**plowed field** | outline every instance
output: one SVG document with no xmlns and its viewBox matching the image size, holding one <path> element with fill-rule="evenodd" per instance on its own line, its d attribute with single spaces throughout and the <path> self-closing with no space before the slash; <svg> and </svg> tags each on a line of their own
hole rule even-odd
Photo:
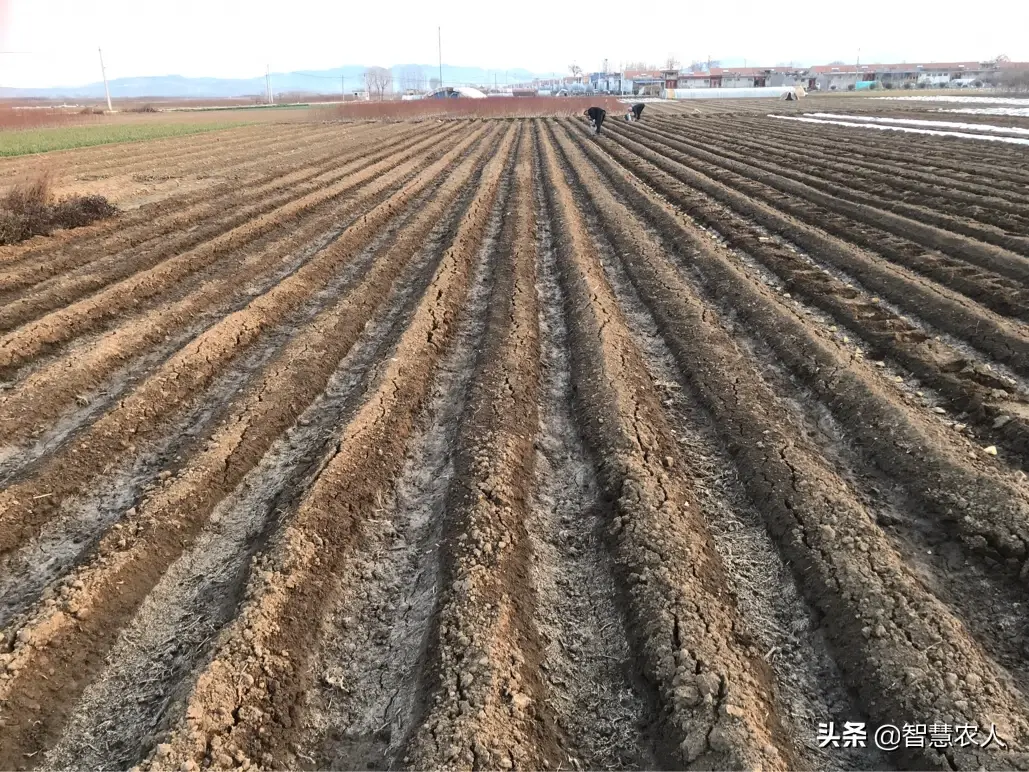
<svg viewBox="0 0 1029 772">
<path fill-rule="evenodd" d="M 655 110 L 639 125 L 610 120 L 598 139 L 578 120 L 459 120 L 425 123 L 264 126 L 61 155 L 65 178 L 112 192 L 124 211 L 107 222 L 0 249 L 0 769 L 400 768 L 1029 769 L 1029 196 L 1029 163 L 1023 147 L 773 120 L 758 113 L 702 114 Z M 819 722 L 898 724 L 994 725 L 1006 746 L 818 747 Z M 0 166 L 0 184 L 30 168 L 22 158 Z"/>
</svg>

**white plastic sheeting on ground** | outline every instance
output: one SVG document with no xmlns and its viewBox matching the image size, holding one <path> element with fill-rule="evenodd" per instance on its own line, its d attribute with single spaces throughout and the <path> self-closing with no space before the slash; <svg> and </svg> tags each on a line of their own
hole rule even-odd
<svg viewBox="0 0 1029 772">
<path fill-rule="evenodd" d="M 1013 117 L 1025 117 L 1029 118 L 1029 106 L 1024 107 L 995 107 L 973 108 L 961 108 L 939 109 L 939 112 L 962 114 L 983 115 L 989 115 Z"/>
<path fill-rule="evenodd" d="M 767 116 L 776 119 L 826 125 L 833 125 L 857 128 L 885 130 L 936 136 L 993 141 L 1012 144 L 1029 145 L 1029 139 L 982 134 L 976 134 L 916 128 L 903 126 L 869 123 L 853 122 L 771 114 Z"/>
<path fill-rule="evenodd" d="M 986 124 L 949 121 L 937 121 L 933 120 L 850 115 L 826 113 L 805 113 L 804 117 L 822 118 L 837 120 L 856 121 L 880 124 L 891 124 L 929 128 L 987 132 L 992 133 L 1002 133 L 1029 136 L 1029 129 L 1025 128 L 997 126 Z"/>
<path fill-rule="evenodd" d="M 914 95 L 906 96 L 872 97 L 874 99 L 904 101 L 915 101 L 987 104 L 996 104 L 1029 106 L 1029 98 L 988 97 L 984 96 L 966 96 L 930 95 L 923 96 Z"/>
<path fill-rule="evenodd" d="M 670 100 L 708 99 L 745 98 L 782 98 L 788 92 L 797 92 L 793 86 L 784 87 L 725 88 L 668 89 L 662 91 L 663 97 Z"/>
</svg>

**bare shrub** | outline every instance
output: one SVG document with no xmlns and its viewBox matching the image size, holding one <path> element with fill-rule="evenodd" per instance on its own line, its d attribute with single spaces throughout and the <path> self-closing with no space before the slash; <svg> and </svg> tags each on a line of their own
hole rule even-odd
<svg viewBox="0 0 1029 772">
<path fill-rule="evenodd" d="M 118 209 L 104 197 L 97 195 L 73 196 L 55 200 L 53 190 L 55 177 L 53 171 L 47 168 L 40 171 L 32 179 L 14 186 L 0 200 L 0 245 L 14 244 L 37 235 L 48 235 L 57 229 L 80 227 L 114 215 Z"/>
<path fill-rule="evenodd" d="M 385 68 L 377 66 L 367 68 L 364 74 L 366 89 L 370 95 L 377 94 L 379 101 L 383 100 L 385 92 L 392 90 L 392 75 L 391 71 Z"/>
<path fill-rule="evenodd" d="M 55 176 L 51 168 L 45 167 L 36 174 L 33 178 L 13 186 L 4 197 L 1 205 L 8 210 L 16 212 L 44 208 L 52 202 Z"/>
<path fill-rule="evenodd" d="M 1013 67 L 1003 71 L 1000 76 L 998 85 L 1002 88 L 1013 91 L 1024 91 L 1029 90 L 1029 68 L 1017 68 Z"/>
<path fill-rule="evenodd" d="M 350 103 L 336 106 L 331 112 L 338 118 L 345 120 L 406 120 L 460 118 L 516 118 L 580 116 L 587 107 L 600 106 L 612 114 L 625 112 L 625 106 L 616 99 L 608 97 L 491 97 L 484 99 L 458 98 L 431 98 L 407 101 L 369 101 Z"/>
</svg>

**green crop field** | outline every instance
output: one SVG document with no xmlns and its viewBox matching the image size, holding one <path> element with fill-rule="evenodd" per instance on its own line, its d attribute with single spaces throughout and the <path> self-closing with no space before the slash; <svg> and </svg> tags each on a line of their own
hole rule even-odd
<svg viewBox="0 0 1029 772">
<path fill-rule="evenodd" d="M 72 126 L 6 131 L 0 131 L 0 156 L 15 156 L 114 143 L 149 140 L 231 128 L 245 124 L 242 120 L 229 122 L 130 124 L 99 126 Z"/>
</svg>

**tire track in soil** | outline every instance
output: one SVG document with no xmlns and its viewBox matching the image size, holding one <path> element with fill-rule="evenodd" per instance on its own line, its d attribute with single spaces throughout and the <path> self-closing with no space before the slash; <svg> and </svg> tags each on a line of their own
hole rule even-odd
<svg viewBox="0 0 1029 772">
<path fill-rule="evenodd" d="M 213 660 L 202 672 L 167 742 L 159 745 L 146 768 L 208 760 L 215 766 L 232 766 L 250 759 L 265 765 L 282 765 L 292 753 L 293 728 L 303 715 L 302 699 L 313 676 L 305 668 L 320 640 L 324 614 L 345 587 L 354 567 L 349 559 L 363 539 L 364 528 L 396 480 L 414 424 L 425 405 L 436 364 L 449 348 L 457 316 L 471 286 L 473 268 L 515 136 L 515 127 L 510 128 L 499 151 L 487 165 L 474 200 L 408 328 L 404 331 L 393 357 L 386 364 L 379 384 L 344 430 L 340 444 L 309 493 L 259 562 L 236 622 L 223 635 Z"/>
<path fill-rule="evenodd" d="M 226 499 L 220 502 L 194 544 L 173 564 L 147 596 L 107 658 L 104 670 L 86 691 L 55 747 L 47 753 L 42 767 L 54 769 L 80 765 L 100 769 L 105 763 L 122 769 L 140 761 L 161 741 L 169 720 L 168 705 L 193 685 L 192 670 L 203 660 L 209 644 L 230 620 L 243 594 L 251 557 L 262 548 L 278 523 L 303 498 L 336 446 L 338 428 L 352 418 L 384 358 L 407 324 L 437 265 L 447 238 L 452 233 L 475 188 L 462 186 L 458 199 L 420 213 L 418 220 L 433 224 L 441 208 L 447 211 L 403 275 L 396 281 L 389 300 L 380 309 L 329 380 L 323 393 L 310 405 Z M 408 242 L 421 243 L 417 224 L 403 236 Z M 454 171 L 454 190 L 465 178 L 461 170 Z M 473 160 L 477 174 L 485 159 Z"/>
<path fill-rule="evenodd" d="M 1014 748 L 1023 747 L 1029 725 L 1023 720 L 1024 700 L 1005 675 L 987 658 L 954 617 L 905 567 L 872 517 L 800 432 L 743 351 L 738 350 L 710 307 L 678 275 L 647 226 L 631 210 L 619 207 L 617 212 L 607 212 L 604 220 L 620 257 L 631 253 L 636 259 L 621 259 L 628 277 L 653 316 L 684 378 L 714 419 L 751 497 L 765 516 L 770 531 L 812 607 L 818 611 L 842 672 L 873 721 L 880 723 L 936 716 L 951 722 L 995 723 Z M 1019 766 L 1029 761 L 1021 751 L 951 749 L 944 755 L 928 749 L 921 752 L 903 751 L 896 756 L 902 764 L 934 767 Z"/>
<path fill-rule="evenodd" d="M 120 298 L 124 307 L 126 294 L 130 295 L 135 307 L 150 299 L 162 284 L 174 283 L 185 288 L 190 278 L 202 271 L 217 267 L 227 257 L 253 243 L 267 243 L 297 220 L 335 202 L 350 203 L 368 189 L 374 189 L 383 175 L 425 160 L 425 150 L 438 143 L 442 144 L 456 132 L 452 131 L 449 135 L 416 139 L 394 151 L 389 150 L 358 157 L 352 162 L 320 174 L 306 183 L 293 185 L 255 204 L 221 213 L 231 228 L 219 228 L 187 250 L 130 250 L 130 256 L 115 256 L 110 260 L 111 270 L 106 272 L 93 265 L 88 272 L 59 277 L 51 284 L 0 308 L 0 330 L 14 330 L 0 338 L 0 374 L 12 366 L 12 348 L 17 358 L 19 340 L 29 333 L 45 334 L 50 327 L 63 327 L 76 318 L 72 312 L 89 306 L 93 317 L 113 298 Z M 52 334 L 51 346 L 63 339 Z"/>
<path fill-rule="evenodd" d="M 798 767 L 812 769 L 885 769 L 885 758 L 873 749 L 818 749 L 815 740 L 819 721 L 834 720 L 840 726 L 844 721 L 868 719 L 842 686 L 840 674 L 814 612 L 806 605 L 765 526 L 760 513 L 748 500 L 731 459 L 719 445 L 716 427 L 690 392 L 681 390 L 681 379 L 673 355 L 661 337 L 660 331 L 630 283 L 611 243 L 602 235 L 605 212 L 600 211 L 594 195 L 585 216 L 591 232 L 596 235 L 602 266 L 622 308 L 637 347 L 643 353 L 648 372 L 662 393 L 662 403 L 704 511 L 705 519 L 732 586 L 732 595 L 760 652 L 775 674 L 775 690 L 783 709 L 782 720 L 799 743 Z M 559 140 L 564 158 L 577 170 L 590 168 L 582 154 L 589 146 L 572 148 L 562 136 Z M 588 192 L 596 189 L 584 184 L 580 175 L 579 188 Z"/>
<path fill-rule="evenodd" d="M 212 376 L 256 342 L 264 330 L 278 323 L 319 288 L 369 242 L 403 205 L 429 186 L 454 159 L 480 140 L 485 128 L 474 132 L 434 163 L 422 169 L 415 179 L 377 206 L 337 239 L 324 253 L 245 308 L 225 318 L 169 360 L 126 399 L 89 429 L 87 442 L 49 459 L 37 475 L 0 493 L 0 522 L 6 525 L 0 533 L 0 552 L 7 552 L 28 537 L 55 514 L 63 498 L 73 494 L 98 473 L 101 460 L 121 457 L 129 445 L 128 436 L 139 442 L 160 428 L 162 420 L 183 401 L 196 399 Z"/>
<path fill-rule="evenodd" d="M 540 665 L 550 686 L 549 705 L 569 741 L 566 755 L 573 768 L 602 769 L 656 769 L 659 765 L 653 752 L 656 742 L 649 729 L 656 721 L 648 688 L 634 666 L 627 621 L 622 609 L 615 564 L 606 547 L 604 505 L 592 462 L 576 422 L 569 333 L 563 315 L 564 299 L 558 284 L 553 239 L 548 218 L 540 217 L 537 251 L 540 256 L 537 283 L 540 307 L 542 395 L 528 533 L 534 558 L 537 601 L 536 623 L 546 644 L 544 661 Z M 535 196 L 538 213 L 546 213 L 546 202 L 537 174 Z"/>
<path fill-rule="evenodd" d="M 611 503 L 607 533 L 613 544 L 643 672 L 660 707 L 656 755 L 663 765 L 766 766 L 780 769 L 795 765 L 795 743 L 779 725 L 769 669 L 744 632 L 730 597 L 723 567 L 702 521 L 693 492 L 673 470 L 683 463 L 660 408 L 659 399 L 632 342 L 594 250 L 549 133 L 543 141 L 550 216 L 565 225 L 557 240 L 558 267 L 571 337 L 579 422 L 594 453 L 606 499 Z"/>
</svg>

